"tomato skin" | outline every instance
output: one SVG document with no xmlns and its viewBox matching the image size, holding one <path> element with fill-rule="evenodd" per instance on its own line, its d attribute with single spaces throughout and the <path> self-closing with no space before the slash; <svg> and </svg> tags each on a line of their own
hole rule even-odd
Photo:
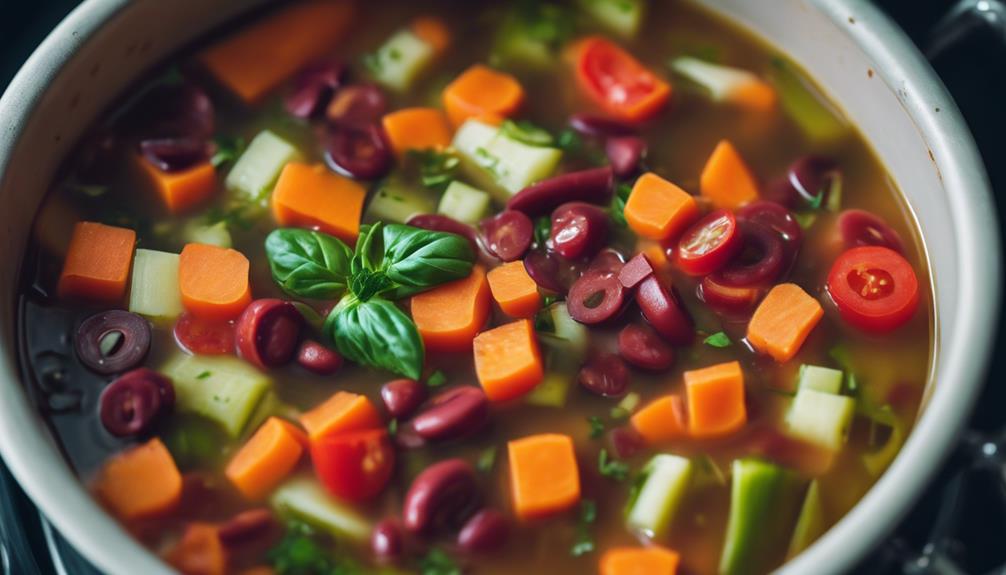
<svg viewBox="0 0 1006 575">
<path fill-rule="evenodd" d="M 334 434 L 313 440 L 310 447 L 312 460 L 316 475 L 329 492 L 341 500 L 353 502 L 371 499 L 384 489 L 391 477 L 394 465 L 395 454 L 386 429 L 375 429 L 370 430 Z"/>
<path fill-rule="evenodd" d="M 735 216 L 727 210 L 717 210 L 710 213 L 691 226 L 680 238 L 676 255 L 676 259 L 679 269 L 692 276 L 703 276 L 713 273 L 728 262 L 742 247 Z"/>
<path fill-rule="evenodd" d="M 887 247 L 865 246 L 848 249 L 835 261 L 828 276 L 827 290 L 844 321 L 864 331 L 874 333 L 887 333 L 906 323 L 917 310 L 920 296 L 917 277 L 910 263 L 897 252 Z"/>
<path fill-rule="evenodd" d="M 178 345 L 187 352 L 198 355 L 223 355 L 235 353 L 235 325 L 233 321 L 215 321 L 198 318 L 185 311 L 177 320 L 173 330 L 173 334 Z"/>
<path fill-rule="evenodd" d="M 592 100 L 614 118 L 631 123 L 643 122 L 658 113 L 666 103 L 671 93 L 671 86 L 646 68 L 630 54 L 615 44 L 601 37 L 589 37 L 578 43 L 574 50 L 576 77 L 581 90 Z"/>
</svg>

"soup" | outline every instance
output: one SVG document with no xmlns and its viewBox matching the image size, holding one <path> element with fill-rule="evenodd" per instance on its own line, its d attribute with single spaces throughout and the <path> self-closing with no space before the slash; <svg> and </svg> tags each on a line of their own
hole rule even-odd
<svg viewBox="0 0 1006 575">
<path fill-rule="evenodd" d="M 599 0 L 559 3 L 386 2 L 379 11 L 339 1 L 317 0 L 262 11 L 196 44 L 136 84 L 78 145 L 39 212 L 24 271 L 20 318 L 24 375 L 70 462 L 105 507 L 144 544 L 185 573 L 738 573 L 770 571 L 803 550 L 854 506 L 894 458 L 911 427 L 928 374 L 934 321 L 926 266 L 917 229 L 898 191 L 859 134 L 796 65 L 740 30 L 687 3 Z"/>
</svg>

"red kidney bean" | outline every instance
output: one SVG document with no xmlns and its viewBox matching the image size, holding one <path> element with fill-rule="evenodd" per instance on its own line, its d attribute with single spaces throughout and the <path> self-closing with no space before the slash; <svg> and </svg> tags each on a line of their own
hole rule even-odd
<svg viewBox="0 0 1006 575">
<path fill-rule="evenodd" d="M 186 138 L 164 138 L 142 140 L 139 146 L 143 157 L 163 172 L 175 172 L 187 169 L 210 158 L 214 146 L 204 139 Z"/>
<path fill-rule="evenodd" d="M 151 431 L 161 417 L 170 410 L 174 402 L 174 389 L 170 381 L 164 376 L 146 368 L 139 368 L 122 375 L 103 390 L 100 399 L 100 418 L 103 425 L 108 432 L 117 437 L 127 437 L 141 435 Z"/>
<path fill-rule="evenodd" d="M 414 417 L 411 423 L 417 434 L 426 440 L 452 439 L 470 434 L 481 429 L 487 424 L 489 416 L 489 404 L 485 393 L 479 388 L 472 386 L 462 386 L 445 391 L 434 397 L 424 409 Z"/>
<path fill-rule="evenodd" d="M 802 229 L 790 211 L 778 203 L 767 201 L 755 201 L 740 208 L 736 214 L 738 220 L 745 220 L 757 222 L 773 229 L 787 242 L 794 242 L 799 243 L 802 239 L 803 234 Z"/>
<path fill-rule="evenodd" d="M 456 234 L 461 236 L 468 240 L 474 253 L 478 253 L 478 244 L 477 233 L 474 228 L 464 223 L 444 215 L 438 214 L 418 214 L 412 216 L 406 223 L 408 225 L 433 231 L 438 231 Z"/>
<path fill-rule="evenodd" d="M 161 83 L 149 89 L 122 119 L 120 125 L 129 133 L 136 133 L 141 139 L 175 138 L 191 138 L 205 140 L 212 138 L 215 130 L 215 116 L 212 102 L 204 90 L 194 84 L 187 82 L 179 83 Z"/>
<path fill-rule="evenodd" d="M 367 180 L 377 179 L 385 174 L 392 166 L 392 157 L 381 128 L 377 125 L 371 125 L 361 128 L 346 128 L 329 130 L 325 144 L 325 160 L 332 169 L 353 178 Z"/>
<path fill-rule="evenodd" d="M 75 351 L 81 362 L 91 370 L 104 375 L 122 372 L 134 368 L 142 363 L 150 348 L 151 336 L 150 324 L 143 318 L 136 314 L 120 310 L 111 310 L 90 316 L 79 326 L 74 342 Z"/>
<path fill-rule="evenodd" d="M 592 257 L 603 247 L 607 240 L 609 231 L 608 224 L 609 219 L 607 213 L 598 206 L 581 202 L 570 202 L 560 206 L 553 211 L 551 218 L 551 237 L 553 249 L 562 256 L 568 259 L 578 259 L 584 257 Z"/>
<path fill-rule="evenodd" d="M 404 534 L 398 521 L 393 519 L 384 519 L 375 526 L 371 534 L 370 543 L 371 552 L 379 563 L 387 565 L 398 562 L 403 557 L 405 550 Z"/>
<path fill-rule="evenodd" d="M 334 126 L 356 130 L 363 130 L 372 125 L 378 123 L 387 111 L 387 100 L 380 88 L 371 84 L 343 86 L 333 97 L 326 110 L 326 117 L 329 123 Z"/>
<path fill-rule="evenodd" d="M 574 283 L 567 296 L 567 308 L 571 317 L 578 322 L 589 325 L 601 323 L 615 317 L 623 308 L 625 301 L 625 290 L 615 273 L 588 272 Z"/>
<path fill-rule="evenodd" d="M 457 541 L 459 548 L 467 552 L 491 552 L 505 544 L 509 533 L 509 523 L 503 514 L 493 509 L 484 509 L 471 517 L 464 525 L 458 534 Z"/>
<path fill-rule="evenodd" d="M 200 355 L 223 355 L 233 353 L 235 349 L 235 327 L 232 321 L 214 321 L 198 318 L 186 312 L 181 315 L 176 322 L 173 332 L 177 343 L 184 350 L 190 353 Z"/>
<path fill-rule="evenodd" d="M 632 125 L 608 118 L 586 114 L 573 114 L 569 120 L 570 127 L 584 135 L 609 137 L 607 136 L 620 136 L 629 135 L 635 133 L 635 129 Z"/>
<path fill-rule="evenodd" d="M 538 249 L 528 252 L 524 259 L 524 266 L 529 275 L 540 288 L 561 294 L 567 293 L 570 287 L 580 276 L 578 264 L 561 257 L 553 251 Z"/>
<path fill-rule="evenodd" d="M 634 136 L 610 137 L 605 144 L 605 153 L 615 175 L 620 178 L 628 178 L 638 171 L 640 164 L 647 152 L 646 142 L 641 138 Z"/>
<path fill-rule="evenodd" d="M 402 515 L 405 528 L 412 533 L 429 534 L 441 529 L 457 529 L 470 517 L 477 508 L 479 497 L 478 486 L 475 472 L 469 463 L 462 459 L 455 458 L 439 462 L 428 467 L 415 478 L 405 496 Z"/>
<path fill-rule="evenodd" d="M 721 284 L 736 287 L 748 287 L 771 283 L 784 271 L 787 259 L 783 239 L 774 229 L 754 221 L 742 220 L 738 224 L 743 246 L 740 252 L 724 267 L 714 274 L 716 281 Z"/>
<path fill-rule="evenodd" d="M 752 309 L 760 298 L 762 290 L 756 287 L 734 287 L 720 284 L 714 276 L 705 276 L 697 288 L 697 294 L 700 299 L 712 307 L 733 312 L 742 312 Z"/>
<path fill-rule="evenodd" d="M 622 426 L 609 431 L 607 438 L 613 456 L 618 459 L 627 459 L 638 453 L 647 447 L 646 442 L 631 426 Z"/>
<path fill-rule="evenodd" d="M 395 418 L 401 419 L 410 416 L 422 403 L 426 397 L 426 387 L 422 383 L 409 379 L 397 379 L 388 382 L 383 385 L 380 392 L 383 401 L 390 415 Z"/>
<path fill-rule="evenodd" d="M 415 430 L 411 421 L 407 421 L 399 424 L 396 432 L 393 436 L 394 444 L 402 449 L 409 450 L 425 447 L 427 443 Z"/>
<path fill-rule="evenodd" d="M 863 246 L 876 246 L 887 247 L 901 253 L 902 249 L 902 243 L 898 234 L 879 217 L 864 210 L 853 209 L 844 211 L 838 216 L 837 226 L 845 247 L 849 248 Z"/>
<path fill-rule="evenodd" d="M 300 345 L 297 354 L 297 363 L 307 370 L 315 374 L 322 376 L 326 376 L 334 374 L 342 367 L 344 360 L 340 354 L 316 341 L 308 339 L 303 341 Z"/>
<path fill-rule="evenodd" d="M 636 300 L 642 312 L 644 317 L 653 328 L 672 345 L 687 345 L 691 343 L 694 337 L 694 329 L 692 321 L 686 310 L 682 307 L 674 291 L 665 288 L 657 276 L 653 275 L 639 284 L 636 294 Z"/>
<path fill-rule="evenodd" d="M 252 541 L 266 534 L 276 524 L 272 511 L 266 508 L 260 508 L 242 511 L 218 527 L 218 535 L 222 543 L 228 547 L 236 547 Z"/>
<path fill-rule="evenodd" d="M 342 63 L 334 62 L 324 62 L 312 65 L 301 71 L 295 81 L 293 90 L 284 97 L 284 105 L 288 113 L 299 118 L 306 119 L 314 115 L 327 104 L 329 100 L 342 83 L 345 73 L 345 67 Z"/>
<path fill-rule="evenodd" d="M 585 274 L 595 273 L 605 275 L 618 275 L 625 265 L 625 261 L 621 253 L 609 248 L 602 251 L 593 258 L 584 273 Z"/>
<path fill-rule="evenodd" d="M 610 201 L 614 183 L 614 175 L 611 167 L 602 167 L 563 174 L 541 181 L 525 188 L 510 198 L 507 203 L 507 209 L 523 212 L 530 216 L 538 216 L 551 213 L 554 209 L 566 203 L 576 201 L 605 205 Z"/>
<path fill-rule="evenodd" d="M 606 353 L 592 356 L 578 373 L 578 381 L 580 385 L 595 394 L 605 397 L 622 397 L 628 392 L 629 378 L 628 370 L 622 358 L 615 354 Z"/>
<path fill-rule="evenodd" d="M 297 351 L 299 336 L 303 318 L 295 306 L 290 302 L 278 299 L 268 298 L 253 301 L 242 313 L 236 324 L 236 348 L 240 357 L 263 369 L 281 366 L 291 361 Z"/>
<path fill-rule="evenodd" d="M 673 363 L 675 358 L 673 348 L 648 326 L 637 324 L 629 324 L 620 331 L 618 339 L 618 345 L 619 353 L 624 360 L 630 364 L 640 368 L 656 371 L 668 369 Z"/>
<path fill-rule="evenodd" d="M 618 273 L 618 278 L 621 284 L 627 289 L 633 289 L 641 282 L 652 275 L 654 271 L 653 268 L 645 254 L 639 253 L 627 262 Z"/>
<path fill-rule="evenodd" d="M 832 159 L 819 156 L 809 155 L 800 158 L 790 165 L 785 175 L 773 181 L 769 186 L 766 196 L 771 200 L 793 209 L 797 209 L 811 205 L 821 205 L 827 201 L 831 186 L 832 178 L 837 177 L 837 166 Z"/>
<path fill-rule="evenodd" d="M 734 257 L 742 247 L 737 221 L 733 214 L 726 210 L 717 210 L 708 214 L 686 230 L 679 240 L 676 259 L 679 268 L 689 275 L 698 276 L 707 275 L 719 269 Z"/>
<path fill-rule="evenodd" d="M 508 209 L 497 214 L 481 222 L 483 244 L 489 253 L 505 262 L 514 261 L 521 258 L 529 248 L 533 239 L 534 227 L 528 216 L 521 212 Z"/>
</svg>

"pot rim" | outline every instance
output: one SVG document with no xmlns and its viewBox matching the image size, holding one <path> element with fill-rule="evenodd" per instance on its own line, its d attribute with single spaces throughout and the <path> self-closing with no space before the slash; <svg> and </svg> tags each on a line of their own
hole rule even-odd
<svg viewBox="0 0 1006 575">
<path fill-rule="evenodd" d="M 827 16 L 875 61 L 877 74 L 890 85 L 900 85 L 911 96 L 900 100 L 930 148 L 943 177 L 959 246 L 957 268 L 961 288 L 954 310 L 959 331 L 985 337 L 958 338 L 940 350 L 938 375 L 952 381 L 953 385 L 936 386 L 926 408 L 892 465 L 856 506 L 810 548 L 780 569 L 785 573 L 846 571 L 902 518 L 948 454 L 982 388 L 998 320 L 1001 257 L 998 226 L 987 176 L 971 135 L 957 107 L 936 74 L 901 29 L 877 8 L 863 0 L 804 0 Z M 15 363 L 0 353 L 0 385 L 11 386 L 0 405 L 0 454 L 27 494 L 67 540 L 98 568 L 113 573 L 166 573 L 170 570 L 103 511 L 62 457 L 24 391 Z M 95 33 L 128 4 L 130 0 L 85 0 L 48 35 L 18 72 L 0 99 L 0 116 L 5 124 L 0 147 L 0 181 L 6 171 L 9 155 L 52 80 Z M 14 319 L 12 302 L 0 308 L 7 321 Z"/>
</svg>

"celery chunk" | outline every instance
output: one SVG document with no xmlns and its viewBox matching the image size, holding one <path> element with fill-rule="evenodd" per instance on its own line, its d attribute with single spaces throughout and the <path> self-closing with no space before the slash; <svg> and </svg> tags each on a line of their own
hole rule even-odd
<svg viewBox="0 0 1006 575">
<path fill-rule="evenodd" d="M 790 543 L 787 555 L 787 559 L 793 558 L 812 544 L 826 529 L 819 484 L 816 480 L 811 482 L 804 499 Z"/>
<path fill-rule="evenodd" d="M 254 138 L 232 168 L 225 181 L 226 189 L 238 195 L 243 201 L 261 202 L 268 196 L 286 163 L 301 160 L 301 154 L 294 146 L 271 131 L 265 129 Z"/>
<path fill-rule="evenodd" d="M 530 145 L 509 137 L 495 127 L 476 120 L 468 120 L 455 133 L 453 146 L 459 153 L 462 169 L 475 183 L 489 192 L 497 202 L 505 203 L 510 196 L 535 182 L 551 176 L 562 158 L 562 151 L 552 147 Z"/>
<path fill-rule="evenodd" d="M 636 35 L 643 20 L 646 4 L 645 0 L 579 0 L 578 5 L 589 15 L 607 30 L 624 38 L 631 38 Z"/>
<path fill-rule="evenodd" d="M 490 196 L 485 192 L 456 180 L 450 183 L 440 200 L 437 211 L 442 214 L 464 223 L 475 225 L 488 215 L 490 206 Z"/>
<path fill-rule="evenodd" d="M 137 248 L 134 256 L 129 303 L 129 311 L 152 318 L 174 318 L 182 313 L 183 308 L 179 286 L 179 254 Z"/>
<path fill-rule="evenodd" d="M 627 523 L 629 529 L 640 533 L 649 538 L 659 537 L 665 533 L 671 524 L 692 476 L 693 464 L 689 459 L 671 454 L 656 454 L 646 465 L 643 470 L 645 478 L 636 497 L 628 512 Z"/>
<path fill-rule="evenodd" d="M 415 81 L 431 64 L 436 53 L 435 48 L 409 30 L 405 29 L 396 32 L 375 52 L 367 56 L 364 62 L 374 80 L 384 86 L 398 92 L 403 92 L 409 89 Z"/>
<path fill-rule="evenodd" d="M 840 393 L 844 374 L 841 370 L 837 370 L 823 367 L 805 364 L 801 366 L 798 379 L 797 389 L 802 390 L 807 389 L 836 395 Z"/>
<path fill-rule="evenodd" d="M 808 389 L 801 388 L 797 393 L 785 417 L 788 434 L 833 451 L 839 451 L 844 444 L 855 412 L 855 400 L 850 397 Z"/>
<path fill-rule="evenodd" d="M 280 513 L 292 515 L 328 533 L 335 538 L 360 542 L 365 541 L 370 535 L 371 526 L 356 511 L 331 497 L 317 481 L 310 477 L 300 476 L 291 479 L 276 489 L 270 500 L 271 504 Z"/>
</svg>

